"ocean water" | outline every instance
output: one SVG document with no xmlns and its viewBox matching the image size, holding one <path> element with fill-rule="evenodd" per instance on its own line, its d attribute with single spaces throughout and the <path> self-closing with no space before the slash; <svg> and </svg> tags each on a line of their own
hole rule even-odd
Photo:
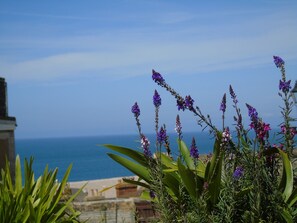
<svg viewBox="0 0 297 223">
<path fill-rule="evenodd" d="M 139 136 L 135 135 L 115 135 L 113 136 L 102 136 L 80 137 L 58 138 L 32 139 L 16 139 L 16 153 L 20 155 L 22 165 L 25 158 L 29 160 L 32 155 L 34 157 L 33 168 L 35 172 L 35 177 L 41 176 L 47 164 L 50 169 L 58 168 L 58 179 L 61 180 L 68 166 L 72 163 L 73 165 L 69 179 L 69 181 L 77 181 L 128 176 L 134 175 L 129 171 L 111 159 L 106 153 L 115 153 L 101 145 L 106 144 L 112 144 L 140 150 Z M 199 133 L 184 133 L 183 140 L 190 146 L 192 138 L 194 135 L 200 154 L 212 152 L 213 140 L 207 132 L 203 132 Z M 176 138 L 176 134 L 170 134 L 170 143 L 173 153 L 177 154 Z M 151 142 L 151 150 L 154 151 L 155 135 L 147 135 Z"/>
</svg>

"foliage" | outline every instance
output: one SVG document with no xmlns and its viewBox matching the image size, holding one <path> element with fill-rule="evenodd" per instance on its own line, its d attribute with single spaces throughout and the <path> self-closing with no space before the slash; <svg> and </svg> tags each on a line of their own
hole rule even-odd
<svg viewBox="0 0 297 223">
<path fill-rule="evenodd" d="M 152 78 L 160 86 L 164 88 L 174 96 L 177 101 L 178 110 L 188 110 L 198 117 L 198 124 L 205 128 L 208 127 L 215 140 L 212 156 L 208 159 L 199 159 L 199 152 L 194 138 L 190 150 L 182 139 L 182 130 L 179 115 L 176 120 L 177 142 L 179 154 L 176 158 L 172 156 L 165 125 L 159 127 L 159 111 L 161 104 L 161 97 L 156 90 L 153 99 L 155 110 L 155 123 L 157 138 L 155 151 L 153 155 L 150 149 L 150 143 L 142 132 L 139 118 L 140 110 L 136 102 L 131 110 L 136 120 L 143 152 L 137 150 L 111 145 L 104 145 L 108 148 L 120 154 L 107 154 L 114 160 L 130 170 L 139 177 L 139 180 L 128 182 L 146 187 L 147 191 L 143 193 L 143 197 L 153 202 L 159 214 L 158 222 L 293 222 L 297 222 L 297 188 L 294 184 L 294 176 L 297 168 L 292 166 L 294 143 L 294 138 L 297 130 L 291 126 L 291 122 L 296 120 L 290 116 L 293 105 L 290 91 L 290 81 L 286 81 L 284 62 L 281 58 L 275 56 L 274 61 L 282 74 L 279 86 L 279 94 L 284 102 L 284 106 L 281 111 L 283 118 L 279 135 L 280 144 L 276 145 L 271 144 L 269 136 L 270 126 L 259 117 L 255 108 L 247 103 L 248 115 L 251 122 L 248 128 L 244 128 L 241 112 L 236 94 L 230 85 L 229 90 L 235 112 L 234 121 L 235 121 L 234 140 L 231 136 L 229 128 L 225 126 L 226 94 L 224 94 L 220 107 L 222 114 L 222 131 L 213 124 L 209 115 L 204 116 L 199 107 L 194 105 L 194 101 L 190 95 L 183 97 L 167 84 L 161 74 L 153 70 Z"/>
<path fill-rule="evenodd" d="M 47 166 L 45 169 L 43 175 L 36 180 L 34 178 L 34 173 L 32 168 L 33 158 L 30 158 L 30 161 L 25 160 L 24 167 L 24 180 L 22 176 L 21 165 L 19 156 L 17 155 L 15 165 L 15 178 L 12 179 L 8 162 L 7 160 L 5 168 L 1 170 L 0 193 L 0 222 L 10 223 L 11 222 L 18 222 L 22 223 L 29 222 L 35 223 L 58 222 L 79 222 L 78 217 L 80 213 L 75 211 L 70 204 L 76 196 L 82 191 L 80 190 L 75 194 L 65 200 L 63 197 L 63 193 L 65 189 L 68 177 L 72 166 L 69 166 L 60 184 L 56 181 L 57 169 L 53 171 L 49 171 Z"/>
</svg>

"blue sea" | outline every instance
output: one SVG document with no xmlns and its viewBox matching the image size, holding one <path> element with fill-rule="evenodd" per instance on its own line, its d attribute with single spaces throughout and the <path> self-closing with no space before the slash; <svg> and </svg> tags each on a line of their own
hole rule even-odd
<svg viewBox="0 0 297 223">
<path fill-rule="evenodd" d="M 134 175 L 129 171 L 111 159 L 106 153 L 114 152 L 102 146 L 104 144 L 112 144 L 141 150 L 140 147 L 139 136 L 135 135 L 115 135 L 113 136 L 102 136 L 80 137 L 56 138 L 32 139 L 16 139 L 16 153 L 20 155 L 21 161 L 23 164 L 26 157 L 29 160 L 32 155 L 34 157 L 33 168 L 35 172 L 35 177 L 41 176 L 47 164 L 51 170 L 58 168 L 58 179 L 61 180 L 68 166 L 72 163 L 73 165 L 69 179 L 69 181 L 77 181 L 128 176 Z M 212 137 L 206 132 L 202 132 L 198 133 L 184 133 L 183 140 L 190 146 L 193 135 L 194 136 L 198 147 L 201 154 L 212 152 L 213 142 Z M 176 134 L 170 134 L 170 143 L 173 153 L 177 154 L 176 139 Z M 147 135 L 151 142 L 151 150 L 154 151 L 155 135 Z"/>
</svg>

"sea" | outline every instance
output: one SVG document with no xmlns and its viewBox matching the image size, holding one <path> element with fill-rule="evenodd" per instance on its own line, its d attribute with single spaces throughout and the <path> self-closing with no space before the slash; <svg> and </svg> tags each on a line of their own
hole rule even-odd
<svg viewBox="0 0 297 223">
<path fill-rule="evenodd" d="M 16 152 L 20 157 L 23 166 L 25 159 L 30 160 L 30 156 L 34 158 L 33 164 L 33 168 L 36 178 L 42 174 L 47 164 L 50 170 L 53 170 L 58 167 L 58 180 L 62 179 L 69 165 L 72 164 L 72 169 L 68 181 L 80 181 L 118 177 L 132 176 L 134 174 L 110 158 L 107 154 L 110 153 L 117 153 L 104 147 L 103 144 L 111 144 L 130 148 L 141 151 L 139 135 L 112 135 L 108 136 L 71 137 L 61 138 L 49 138 L 27 139 L 16 139 L 15 142 Z M 208 132 L 196 132 L 194 133 L 183 133 L 183 139 L 190 148 L 192 138 L 195 137 L 200 154 L 212 153 L 214 140 Z M 176 141 L 177 137 L 176 133 L 169 134 L 170 145 L 173 155 L 177 155 L 178 153 L 177 145 Z M 150 149 L 154 152 L 155 148 L 155 134 L 147 135 L 151 143 Z"/>
</svg>

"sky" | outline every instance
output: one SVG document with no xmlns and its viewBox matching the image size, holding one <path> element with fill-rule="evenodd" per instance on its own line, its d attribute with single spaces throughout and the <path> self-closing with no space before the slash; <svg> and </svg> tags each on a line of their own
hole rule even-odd
<svg viewBox="0 0 297 223">
<path fill-rule="evenodd" d="M 228 92 L 230 83 L 236 92 L 245 122 L 249 122 L 245 103 L 249 103 L 256 108 L 263 120 L 275 128 L 282 121 L 280 111 L 281 99 L 278 95 L 278 83 L 281 76 L 272 59 L 273 55 L 281 56 L 285 61 L 287 76 L 294 83 L 297 78 L 297 1 L 279 1 L 273 0 L 253 1 L 207 1 L 147 0 L 97 1 L 93 0 L 45 1 L 30 0 L 26 1 L 0 0 L 0 76 L 5 78 L 8 85 L 8 95 L 9 115 L 17 118 L 16 138 L 64 137 L 121 134 L 137 134 L 137 128 L 131 111 L 131 106 L 137 101 L 141 111 L 140 119 L 143 132 L 154 132 L 154 109 L 152 98 L 155 88 L 162 97 L 162 105 L 160 109 L 160 124 L 166 124 L 168 132 L 174 132 L 175 118 L 179 113 L 184 131 L 202 131 L 197 124 L 197 117 L 187 111 L 177 111 L 175 99 L 167 92 L 154 83 L 151 78 L 152 68 L 161 73 L 168 84 L 183 96 L 190 94 L 205 115 L 210 114 L 213 122 L 219 129 L 222 125 L 221 114 L 219 108 L 223 94 Z M 234 111 L 229 95 L 227 101 L 226 123 L 232 127 Z M 296 110 L 291 114 L 296 116 Z"/>
</svg>

